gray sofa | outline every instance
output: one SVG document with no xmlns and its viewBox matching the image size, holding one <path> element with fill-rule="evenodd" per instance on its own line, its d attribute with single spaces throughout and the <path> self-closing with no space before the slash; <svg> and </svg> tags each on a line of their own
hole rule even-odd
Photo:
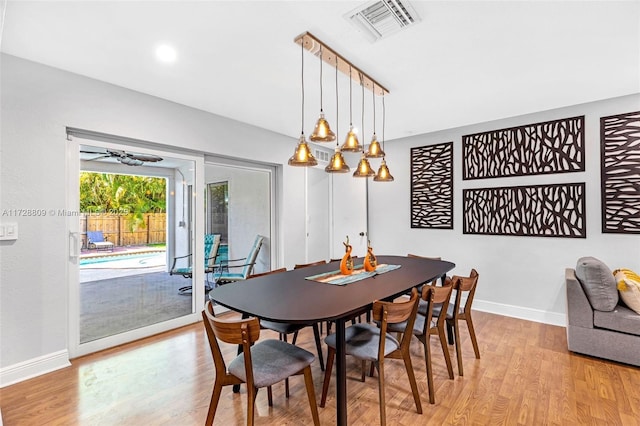
<svg viewBox="0 0 640 426">
<path fill-rule="evenodd" d="M 568 267 L 565 272 L 567 303 L 567 338 L 569 350 L 574 352 L 633 365 L 640 366 L 640 315 L 627 307 L 619 298 L 613 273 L 604 263 L 592 257 L 584 257 L 578 260 L 575 270 Z"/>
</svg>

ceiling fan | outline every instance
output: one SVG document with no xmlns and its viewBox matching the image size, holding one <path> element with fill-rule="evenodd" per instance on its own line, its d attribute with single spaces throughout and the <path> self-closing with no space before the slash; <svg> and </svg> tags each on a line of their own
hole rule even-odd
<svg viewBox="0 0 640 426">
<path fill-rule="evenodd" d="M 94 151 L 80 150 L 81 153 L 88 154 L 93 154 L 98 156 L 86 160 L 88 161 L 92 161 L 104 158 L 114 158 L 121 163 L 130 166 L 140 166 L 147 162 L 158 162 L 163 160 L 163 158 L 152 154 L 143 154 L 128 152 L 123 150 L 105 149 L 105 152 Z"/>
</svg>

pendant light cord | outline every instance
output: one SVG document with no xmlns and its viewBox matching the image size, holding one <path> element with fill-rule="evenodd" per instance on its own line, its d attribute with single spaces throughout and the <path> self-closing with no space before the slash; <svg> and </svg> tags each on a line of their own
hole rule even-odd
<svg viewBox="0 0 640 426">
<path fill-rule="evenodd" d="M 350 98 L 350 104 L 349 102 L 350 108 L 350 127 L 353 127 L 352 112 L 352 67 L 350 63 L 349 68 L 349 86 L 350 92 L 349 90 Z"/>
<path fill-rule="evenodd" d="M 375 97 L 375 85 L 373 85 L 372 90 L 373 109 L 373 134 L 375 137 L 376 133 L 375 127 L 376 123 L 376 116 Z"/>
<path fill-rule="evenodd" d="M 383 92 L 382 99 L 382 109 L 383 107 L 382 113 L 382 117 L 383 121 L 382 126 L 382 146 L 383 152 L 385 152 L 384 148 L 385 142 L 385 123 L 386 119 L 385 115 L 386 111 L 385 106 L 385 99 L 384 94 Z M 384 159 L 384 154 L 383 157 Z"/>
<path fill-rule="evenodd" d="M 323 59 L 323 53 L 322 46 L 320 46 L 320 98 L 321 114 L 323 111 L 323 63 L 322 65 Z"/>
<path fill-rule="evenodd" d="M 362 73 L 359 73 L 359 77 L 362 90 L 362 100 L 361 121 L 361 135 L 364 135 L 364 116 L 365 100 L 364 85 Z M 365 144 L 363 142 L 362 147 L 362 153 L 364 154 L 365 150 L 364 149 Z"/>
<path fill-rule="evenodd" d="M 335 134 L 339 136 L 339 108 L 338 87 L 338 58 L 336 55 L 335 60 L 336 60 L 335 71 L 335 79 L 336 101 L 336 130 Z M 336 137 L 336 146 L 339 147 L 338 137 Z"/>
<path fill-rule="evenodd" d="M 302 95 L 301 98 L 302 102 L 301 111 L 301 132 L 303 136 L 304 134 L 304 95 L 305 97 L 304 90 L 304 40 L 301 40 L 301 91 Z"/>
</svg>

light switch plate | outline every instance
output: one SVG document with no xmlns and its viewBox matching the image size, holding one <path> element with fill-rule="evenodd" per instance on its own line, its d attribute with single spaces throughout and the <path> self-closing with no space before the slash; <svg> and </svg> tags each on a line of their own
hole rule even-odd
<svg viewBox="0 0 640 426">
<path fill-rule="evenodd" d="M 0 240 L 18 240 L 18 223 L 2 223 L 0 226 Z"/>
</svg>

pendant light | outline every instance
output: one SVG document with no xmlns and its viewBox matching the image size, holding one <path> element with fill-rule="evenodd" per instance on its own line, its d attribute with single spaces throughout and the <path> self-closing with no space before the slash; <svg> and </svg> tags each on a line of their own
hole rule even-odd
<svg viewBox="0 0 640 426">
<path fill-rule="evenodd" d="M 380 144 L 377 139 L 375 128 L 376 121 L 375 106 L 375 85 L 372 89 L 373 109 L 373 133 L 372 138 L 367 151 L 365 155 L 368 158 L 377 158 L 384 157 L 385 153 L 380 146 Z"/>
<path fill-rule="evenodd" d="M 352 68 L 350 64 L 349 69 L 350 99 L 349 103 L 350 107 L 350 128 L 345 141 L 341 148 L 342 152 L 359 152 L 363 149 L 359 142 L 356 134 L 353 127 L 352 116 Z"/>
<path fill-rule="evenodd" d="M 382 134 L 382 138 L 383 150 L 382 148 L 383 156 L 382 161 L 377 173 L 373 180 L 377 182 L 390 182 L 394 181 L 394 177 L 390 173 L 385 160 L 384 153 L 385 131 L 385 104 L 384 93 L 382 97 L 383 115 Z"/>
<path fill-rule="evenodd" d="M 353 177 L 358 177 L 367 178 L 375 175 L 374 171 L 371 167 L 365 155 L 364 148 L 363 146 L 361 158 L 354 173 L 353 172 Z M 362 125 L 361 129 L 364 134 L 364 83 L 362 78 L 362 74 L 360 74 L 360 79 L 362 90 Z"/>
<path fill-rule="evenodd" d="M 343 156 L 338 142 L 336 140 L 336 146 L 335 151 L 329 162 L 329 164 L 325 167 L 325 171 L 329 173 L 347 173 L 351 170 L 348 165 L 345 161 Z M 339 134 L 339 107 L 338 84 L 338 58 L 336 57 L 335 73 L 336 93 L 336 133 Z"/>
<path fill-rule="evenodd" d="M 301 77 L 302 109 L 301 107 L 302 128 L 300 137 L 293 156 L 287 161 L 290 166 L 308 167 L 315 166 L 318 164 L 316 159 L 312 154 L 306 141 L 304 133 L 304 43 L 301 43 L 301 51 L 302 55 L 301 66 Z"/>
<path fill-rule="evenodd" d="M 330 142 L 336 140 L 335 134 L 331 130 L 329 124 L 325 118 L 323 110 L 322 81 L 323 57 L 323 53 L 322 46 L 320 46 L 320 106 L 321 108 L 320 112 L 320 116 L 316 124 L 316 126 L 311 136 L 310 135 L 310 140 L 316 142 Z"/>
</svg>

